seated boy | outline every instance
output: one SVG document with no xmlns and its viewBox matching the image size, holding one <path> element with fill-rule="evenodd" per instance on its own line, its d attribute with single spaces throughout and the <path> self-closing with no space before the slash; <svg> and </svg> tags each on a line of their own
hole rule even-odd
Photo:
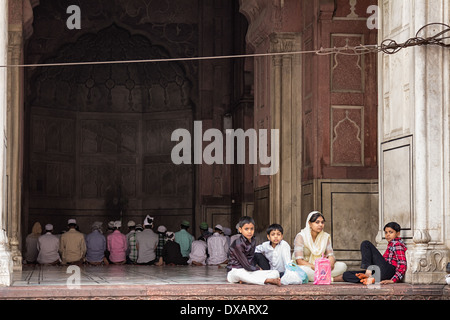
<svg viewBox="0 0 450 320">
<path fill-rule="evenodd" d="M 284 273 L 286 264 L 291 261 L 291 250 L 290 246 L 287 242 L 283 240 L 283 229 L 281 225 L 277 224 L 273 224 L 268 227 L 267 232 L 267 237 L 269 241 L 267 241 L 256 247 L 255 254 L 255 262 L 264 270 L 277 270 L 280 274 L 281 277 Z"/>
<path fill-rule="evenodd" d="M 242 235 L 231 244 L 229 253 L 230 253 L 227 269 L 227 281 L 231 283 L 245 283 L 262 285 L 265 284 L 272 284 L 280 286 L 281 284 L 279 273 L 277 270 L 262 270 L 254 265 L 254 260 L 256 241 L 254 237 L 255 225 L 253 218 L 245 216 L 239 220 L 239 231 Z"/>
</svg>

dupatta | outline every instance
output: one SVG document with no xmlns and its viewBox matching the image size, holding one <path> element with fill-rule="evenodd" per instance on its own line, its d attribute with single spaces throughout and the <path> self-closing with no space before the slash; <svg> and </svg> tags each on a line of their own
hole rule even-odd
<svg viewBox="0 0 450 320">
<path fill-rule="evenodd" d="M 295 247 L 303 240 L 304 247 L 308 248 L 311 253 L 308 262 L 314 264 L 314 262 L 317 258 L 321 258 L 325 252 L 327 247 L 327 244 L 330 238 L 330 235 L 322 230 L 316 237 L 315 241 L 313 241 L 311 233 L 311 229 L 309 225 L 309 221 L 314 213 L 319 213 L 318 211 L 310 212 L 306 220 L 306 224 L 305 228 L 300 231 L 297 235 L 294 241 L 294 257 L 295 255 Z M 300 235 L 302 239 L 297 239 Z"/>
</svg>

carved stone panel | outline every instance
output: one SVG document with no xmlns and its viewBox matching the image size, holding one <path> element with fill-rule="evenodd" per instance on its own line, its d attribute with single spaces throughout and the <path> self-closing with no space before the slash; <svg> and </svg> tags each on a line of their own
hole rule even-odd
<svg viewBox="0 0 450 320">
<path fill-rule="evenodd" d="M 364 68 L 365 68 L 363 55 L 355 55 L 351 56 L 347 55 L 332 55 L 331 82 L 331 92 L 364 92 Z M 359 45 L 364 44 L 364 39 L 363 35 L 341 34 L 332 34 L 331 39 L 331 47 L 359 46 Z"/>
<path fill-rule="evenodd" d="M 333 106 L 331 111 L 332 121 L 331 120 L 332 127 L 331 138 L 332 136 L 331 147 L 331 159 L 332 165 L 359 166 L 364 166 L 364 116 L 363 107 L 355 107 Z"/>
<path fill-rule="evenodd" d="M 33 152 L 42 153 L 73 155 L 75 154 L 75 120 L 61 117 L 38 115 L 33 115 L 31 121 L 31 130 L 32 134 L 31 139 L 31 147 Z"/>
</svg>

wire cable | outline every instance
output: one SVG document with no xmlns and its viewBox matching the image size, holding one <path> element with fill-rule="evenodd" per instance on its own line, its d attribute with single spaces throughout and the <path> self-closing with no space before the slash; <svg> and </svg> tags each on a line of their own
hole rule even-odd
<svg viewBox="0 0 450 320">
<path fill-rule="evenodd" d="M 418 30 L 415 36 L 402 43 L 398 43 L 392 39 L 386 39 L 382 41 L 380 45 L 368 45 L 350 46 L 327 48 L 322 47 L 318 50 L 313 50 L 286 52 L 258 53 L 254 54 L 244 54 L 198 57 L 162 58 L 154 59 L 132 60 L 91 61 L 85 62 L 64 62 L 48 63 L 26 64 L 0 65 L 0 68 L 8 68 L 19 67 L 23 68 L 28 67 L 32 68 L 41 67 L 75 66 L 92 65 L 122 64 L 143 63 L 177 62 L 186 61 L 216 60 L 221 59 L 249 58 L 275 56 L 297 55 L 304 54 L 315 54 L 319 56 L 332 55 L 350 55 L 355 56 L 381 52 L 387 54 L 394 54 L 405 48 L 419 46 L 438 46 L 446 48 L 450 48 L 450 26 L 443 23 L 429 23 Z M 443 30 L 429 37 L 421 37 L 420 34 L 430 27 L 439 27 L 444 27 Z"/>
</svg>

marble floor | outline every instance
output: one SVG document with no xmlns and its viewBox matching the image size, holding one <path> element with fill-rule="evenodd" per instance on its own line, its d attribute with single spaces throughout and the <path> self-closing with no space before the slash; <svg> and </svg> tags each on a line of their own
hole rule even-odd
<svg viewBox="0 0 450 320">
<path fill-rule="evenodd" d="M 196 300 L 202 302 L 208 300 L 364 300 L 404 300 L 450 300 L 450 286 L 442 284 L 438 285 L 415 285 L 404 283 L 370 288 L 361 284 L 337 283 L 327 286 L 318 286 L 311 283 L 299 285 L 279 286 L 264 286 L 241 284 L 231 284 L 226 281 L 226 269 L 215 266 L 194 267 L 190 266 L 167 266 L 163 267 L 153 266 L 121 265 L 97 266 L 54 266 L 24 265 L 22 271 L 13 271 L 13 282 L 11 286 L 5 287 L 0 287 L 0 300 Z"/>
<path fill-rule="evenodd" d="M 13 287 L 24 286 L 61 285 L 65 286 L 69 283 L 75 283 L 75 276 L 80 285 L 117 285 L 132 284 L 155 285 L 180 284 L 226 284 L 226 269 L 215 266 L 163 266 L 118 265 L 100 266 L 53 266 L 31 265 L 24 265 L 22 271 L 15 271 L 13 274 Z"/>
</svg>

